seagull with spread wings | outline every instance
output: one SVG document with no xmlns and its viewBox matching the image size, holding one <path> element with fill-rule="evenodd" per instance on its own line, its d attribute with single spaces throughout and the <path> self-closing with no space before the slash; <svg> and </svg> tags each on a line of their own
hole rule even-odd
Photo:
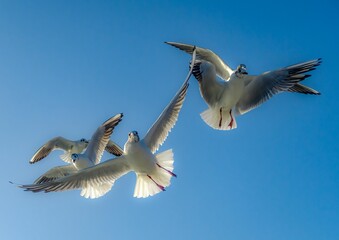
<svg viewBox="0 0 339 240">
<path fill-rule="evenodd" d="M 83 152 L 87 147 L 90 141 L 82 137 L 82 139 L 73 141 L 60 136 L 52 139 L 47 142 L 39 148 L 28 163 L 33 164 L 47 157 L 52 151 L 57 150 L 62 150 L 64 153 L 60 157 L 63 161 L 67 163 L 71 163 L 72 161 L 71 155 L 75 153 L 78 154 Z M 120 156 L 122 153 L 122 149 L 117 148 L 117 145 L 113 141 L 109 140 L 105 149 L 108 152 L 116 156 Z"/>
<path fill-rule="evenodd" d="M 321 58 L 266 72 L 256 76 L 247 74 L 246 65 L 240 64 L 234 71 L 216 54 L 208 49 L 196 47 L 196 60 L 193 70 L 193 74 L 198 81 L 201 95 L 206 102 L 209 108 L 201 114 L 202 119 L 212 128 L 220 130 L 229 130 L 237 127 L 235 119 L 235 115 L 241 115 L 259 106 L 276 94 L 284 91 L 308 94 L 319 95 L 319 92 L 299 83 L 312 75 L 304 74 L 313 70 L 321 64 Z M 190 54 L 192 53 L 195 46 L 186 44 L 171 42 L 165 42 Z M 222 80 L 217 79 L 218 75 Z"/>
<path fill-rule="evenodd" d="M 149 130 L 144 138 L 140 139 L 137 131 L 133 131 L 128 134 L 128 139 L 124 146 L 124 151 L 121 156 L 87 168 L 80 170 L 74 174 L 53 181 L 36 184 L 18 186 L 28 191 L 37 192 L 43 191 L 47 192 L 60 191 L 75 189 L 91 189 L 81 196 L 95 198 L 102 196 L 101 191 L 101 186 L 107 184 L 113 185 L 116 180 L 122 176 L 132 171 L 136 173 L 137 178 L 134 193 L 134 197 L 141 198 L 152 196 L 162 191 L 170 185 L 171 177 L 176 176 L 173 172 L 173 154 L 172 149 L 156 154 L 156 152 L 166 139 L 170 131 L 174 127 L 186 96 L 188 85 L 188 81 L 192 73 L 192 68 L 195 61 L 195 54 L 194 50 L 189 73 L 180 89 Z"/>
<path fill-rule="evenodd" d="M 105 148 L 113 131 L 115 126 L 117 126 L 122 119 L 123 115 L 124 114 L 120 113 L 111 118 L 106 121 L 99 127 L 97 129 L 93 135 L 84 153 L 82 154 L 74 153 L 71 155 L 72 161 L 70 164 L 62 166 L 58 166 L 51 169 L 42 175 L 33 182 L 36 184 L 41 184 L 55 181 L 64 177 L 69 176 L 78 172 L 86 168 L 91 167 L 97 165 L 100 161 L 103 154 Z M 83 186 L 82 189 L 81 195 L 90 196 L 92 191 L 97 195 L 102 195 L 111 189 L 111 184 L 107 183 L 103 183 L 98 189 L 93 188 L 90 186 Z"/>
</svg>

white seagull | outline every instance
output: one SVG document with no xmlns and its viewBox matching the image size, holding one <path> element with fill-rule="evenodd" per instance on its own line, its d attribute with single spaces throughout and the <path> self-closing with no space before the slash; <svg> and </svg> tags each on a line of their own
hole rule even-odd
<svg viewBox="0 0 339 240">
<path fill-rule="evenodd" d="M 83 169 L 97 165 L 100 161 L 104 150 L 114 129 L 115 125 L 116 127 L 122 119 L 123 115 L 124 114 L 120 113 L 111 118 L 106 121 L 96 130 L 91 139 L 84 153 L 82 154 L 73 153 L 71 156 L 72 160 L 72 163 L 68 165 L 55 167 L 51 169 L 34 181 L 35 184 L 38 184 L 55 181 L 56 180 L 73 174 Z M 103 194 L 111 189 L 111 184 L 107 183 L 103 183 L 100 190 L 97 194 Z M 89 192 L 94 190 L 90 186 L 88 187 L 85 186 L 81 194 L 83 195 L 90 196 Z"/>
<path fill-rule="evenodd" d="M 207 103 L 209 108 L 201 114 L 202 119 L 212 128 L 220 130 L 229 130 L 237 127 L 235 119 L 235 115 L 241 115 L 257 107 L 270 98 L 275 94 L 285 91 L 302 93 L 307 94 L 319 95 L 319 92 L 301 84 L 299 82 L 311 76 L 304 73 L 314 70 L 321 62 L 321 58 L 293 65 L 276 70 L 266 72 L 256 76 L 247 75 L 246 65 L 241 64 L 233 71 L 220 57 L 210 50 L 202 48 L 196 47 L 196 54 L 197 58 L 193 70 L 193 74 L 198 81 L 201 95 Z M 194 46 L 186 44 L 171 42 L 165 42 L 190 54 L 192 54 Z M 218 75 L 222 80 L 217 79 Z"/>
<path fill-rule="evenodd" d="M 184 101 L 188 87 L 188 81 L 192 72 L 192 67 L 195 60 L 195 54 L 193 54 L 190 71 L 183 84 L 177 93 L 152 126 L 148 131 L 145 137 L 141 139 L 136 131 L 133 131 L 128 134 L 128 139 L 124 146 L 124 152 L 122 156 L 112 159 L 106 161 L 97 165 L 83 169 L 73 174 L 56 180 L 51 182 L 46 182 L 38 184 L 24 185 L 18 186 L 28 191 L 37 192 L 43 191 L 47 192 L 68 190 L 73 189 L 91 189 L 81 196 L 95 198 L 102 196 L 102 192 L 108 192 L 105 185 L 109 184 L 112 186 L 117 179 L 131 171 L 135 171 L 137 179 L 133 197 L 142 198 L 152 196 L 162 191 L 165 191 L 165 187 L 170 185 L 171 176 L 176 176 L 173 172 L 173 153 L 171 149 L 157 154 L 154 154 L 167 138 L 168 134 L 175 124 Z M 104 187 L 104 191 L 100 190 Z"/>
<path fill-rule="evenodd" d="M 71 155 L 74 153 L 82 153 L 87 147 L 89 143 L 88 139 L 83 138 L 79 140 L 73 141 L 59 136 L 52 139 L 47 142 L 39 148 L 28 163 L 33 164 L 43 159 L 49 155 L 52 151 L 57 150 L 62 150 L 65 152 L 59 157 L 67 163 L 72 163 Z M 116 156 L 120 156 L 123 150 L 117 146 L 114 142 L 110 140 L 107 145 L 105 149 L 108 152 Z"/>
</svg>

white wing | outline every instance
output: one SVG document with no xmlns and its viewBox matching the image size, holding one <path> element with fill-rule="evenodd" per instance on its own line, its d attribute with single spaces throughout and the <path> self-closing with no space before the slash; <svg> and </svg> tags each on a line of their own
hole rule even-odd
<svg viewBox="0 0 339 240">
<path fill-rule="evenodd" d="M 88 157 L 94 164 L 98 164 L 99 163 L 102 156 L 103 152 L 104 151 L 115 126 L 122 120 L 123 115 L 124 114 L 120 113 L 109 119 L 102 124 L 96 131 L 93 135 L 86 150 L 84 154 L 88 156 Z"/>
<path fill-rule="evenodd" d="M 81 170 L 74 174 L 49 182 L 45 182 L 40 184 L 20 185 L 19 187 L 23 188 L 28 191 L 37 192 L 43 191 L 46 192 L 53 192 L 70 190 L 75 189 L 82 189 L 81 195 L 85 197 L 96 198 L 101 196 L 108 192 L 116 180 L 130 171 L 132 171 L 126 160 L 123 156 L 117 158 L 109 160 L 99 164 L 92 167 Z M 104 190 L 101 189 L 104 187 Z"/>
<path fill-rule="evenodd" d="M 77 172 L 78 171 L 73 164 L 68 165 L 55 167 L 51 169 L 42 175 L 37 179 L 33 182 L 36 184 L 38 184 L 46 182 L 54 181 L 60 178 L 68 176 Z"/>
<path fill-rule="evenodd" d="M 321 59 L 317 59 L 298 64 L 292 65 L 287 67 L 272 71 L 266 72 L 260 75 L 256 76 L 244 76 L 246 77 L 245 81 L 247 85 L 246 86 L 243 94 L 236 106 L 237 111 L 239 114 L 243 114 L 255 108 L 273 96 L 273 95 L 283 91 L 290 91 L 291 88 L 295 88 L 299 89 L 300 84 L 295 87 L 299 82 L 311 76 L 312 75 L 304 74 L 305 73 L 313 70 L 321 64 Z"/>
<path fill-rule="evenodd" d="M 51 153 L 51 151 L 58 149 L 66 151 L 70 151 L 70 150 L 75 143 L 74 141 L 69 140 L 62 137 L 55 137 L 46 143 L 41 147 L 40 147 L 30 160 L 29 163 L 33 164 L 43 159 Z"/>
<path fill-rule="evenodd" d="M 232 70 L 219 56 L 212 51 L 211 50 L 199 47 L 196 47 L 196 55 L 197 60 L 202 60 L 210 62 L 214 65 L 215 65 L 217 75 L 226 81 L 227 80 L 228 80 L 233 71 Z M 191 45 L 173 42 L 164 42 L 186 52 L 190 54 L 194 53 L 193 52 L 193 48 L 196 46 Z"/>
<path fill-rule="evenodd" d="M 189 85 L 188 81 L 192 73 L 193 65 L 195 61 L 196 52 L 194 49 L 191 63 L 190 70 L 183 84 L 177 93 L 168 105 L 163 111 L 159 117 L 156 121 L 148 131 L 144 139 L 143 140 L 150 149 L 152 153 L 156 152 L 160 146 L 167 138 L 168 134 L 175 124 L 178 118 L 179 113 L 181 109 L 186 96 L 187 90 Z"/>
</svg>

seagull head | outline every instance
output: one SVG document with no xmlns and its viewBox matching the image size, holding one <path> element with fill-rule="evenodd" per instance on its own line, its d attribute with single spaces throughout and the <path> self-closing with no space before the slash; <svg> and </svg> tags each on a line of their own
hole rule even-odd
<svg viewBox="0 0 339 240">
<path fill-rule="evenodd" d="M 128 136 L 128 141 L 131 142 L 139 142 L 139 136 L 137 131 L 133 131 L 129 133 Z"/>
<path fill-rule="evenodd" d="M 73 153 L 71 156 L 73 164 L 74 162 L 75 164 L 75 161 L 79 158 L 78 154 Z"/>
<path fill-rule="evenodd" d="M 246 75 L 248 74 L 247 72 L 246 65 L 244 64 L 240 64 L 237 68 L 235 72 L 235 74 L 239 77 L 243 77 L 241 76 Z"/>
<path fill-rule="evenodd" d="M 81 138 L 80 141 L 81 143 L 85 143 L 88 144 L 89 142 L 87 139 L 83 138 Z"/>
</svg>

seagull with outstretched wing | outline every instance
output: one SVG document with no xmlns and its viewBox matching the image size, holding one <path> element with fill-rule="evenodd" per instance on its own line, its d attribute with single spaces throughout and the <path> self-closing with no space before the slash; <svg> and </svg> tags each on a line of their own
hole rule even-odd
<svg viewBox="0 0 339 240">
<path fill-rule="evenodd" d="M 64 138 L 59 136 L 52 139 L 47 142 L 39 148 L 28 163 L 33 164 L 47 157 L 52 151 L 57 150 L 61 150 L 65 152 L 59 157 L 67 163 L 71 163 L 72 161 L 71 155 L 74 153 L 78 154 L 83 152 L 87 147 L 90 141 L 84 138 L 75 141 Z M 121 149 L 117 146 L 115 142 L 109 140 L 109 141 L 105 149 L 108 152 L 116 156 L 120 156 L 122 154 Z"/>
<path fill-rule="evenodd" d="M 72 160 L 71 164 L 63 166 L 58 166 L 51 169 L 42 175 L 34 181 L 34 184 L 38 184 L 49 183 L 74 174 L 86 168 L 91 167 L 97 165 L 100 161 L 104 150 L 114 129 L 115 125 L 116 127 L 122 119 L 123 115 L 124 114 L 120 113 L 111 118 L 106 121 L 96 130 L 91 139 L 84 153 L 82 154 L 73 153 L 71 156 Z M 82 189 L 82 194 L 85 195 L 92 191 L 96 195 L 102 195 L 111 189 L 112 184 L 104 183 L 99 186 L 101 187 L 93 188 L 90 186 L 84 186 Z"/>
<path fill-rule="evenodd" d="M 128 134 L 128 139 L 124 146 L 123 154 L 119 157 L 111 159 L 97 165 L 82 169 L 75 173 L 52 181 L 28 185 L 20 185 L 19 187 L 26 189 L 27 191 L 38 192 L 43 191 L 48 192 L 61 191 L 75 189 L 82 189 L 81 195 L 87 198 L 96 198 L 101 196 L 108 191 L 106 186 L 102 191 L 100 186 L 107 185 L 112 186 L 117 179 L 131 171 L 135 171 L 137 178 L 134 193 L 134 197 L 141 198 L 152 196 L 162 191 L 165 191 L 165 187 L 169 186 L 172 177 L 176 176 L 173 172 L 173 153 L 171 149 L 157 154 L 155 154 L 158 149 L 163 143 L 176 122 L 186 96 L 188 85 L 188 81 L 192 73 L 193 65 L 195 61 L 195 54 L 193 54 L 190 70 L 182 86 L 149 130 L 144 138 L 140 139 L 137 131 L 133 131 Z M 76 158 L 75 162 L 79 161 Z"/>
<path fill-rule="evenodd" d="M 208 49 L 196 47 L 197 60 L 193 69 L 193 74 L 198 81 L 201 95 L 207 104 L 209 108 L 201 114 L 202 119 L 212 128 L 220 130 L 229 130 L 237 127 L 235 116 L 243 114 L 257 107 L 275 94 L 286 91 L 308 94 L 319 95 L 319 92 L 299 83 L 310 76 L 307 72 L 314 70 L 321 62 L 320 58 L 272 71 L 266 72 L 257 76 L 251 76 L 247 74 L 246 65 L 240 64 L 234 71 L 216 54 Z M 165 42 L 190 54 L 195 46 L 186 44 L 171 42 Z"/>
</svg>

